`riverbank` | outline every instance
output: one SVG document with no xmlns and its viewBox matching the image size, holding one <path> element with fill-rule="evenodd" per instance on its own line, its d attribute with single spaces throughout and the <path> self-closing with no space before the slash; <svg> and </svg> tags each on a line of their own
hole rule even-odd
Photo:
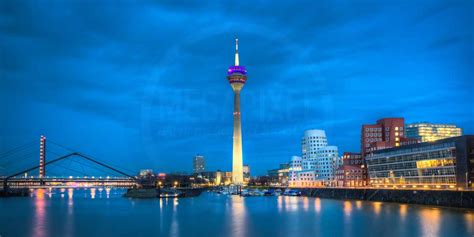
<svg viewBox="0 0 474 237">
<path fill-rule="evenodd" d="M 474 209 L 474 191 L 442 190 L 410 190 L 388 189 L 355 189 L 333 188 L 302 188 L 301 191 L 303 196 L 314 197 L 337 199 L 362 200 L 369 201 L 390 202 L 412 204 L 427 205 Z"/>
</svg>

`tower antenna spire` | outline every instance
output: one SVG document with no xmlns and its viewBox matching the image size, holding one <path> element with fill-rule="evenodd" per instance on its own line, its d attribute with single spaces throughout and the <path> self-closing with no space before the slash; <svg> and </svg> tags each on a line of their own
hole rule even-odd
<svg viewBox="0 0 474 237">
<path fill-rule="evenodd" d="M 235 39 L 236 45 L 235 60 L 235 66 L 239 66 L 239 62 L 238 47 L 238 38 Z"/>
</svg>

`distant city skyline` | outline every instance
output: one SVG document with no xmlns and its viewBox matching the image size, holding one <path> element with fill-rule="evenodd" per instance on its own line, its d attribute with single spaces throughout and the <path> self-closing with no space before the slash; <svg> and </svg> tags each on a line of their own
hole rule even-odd
<svg viewBox="0 0 474 237">
<path fill-rule="evenodd" d="M 470 1 L 362 2 L 344 4 L 313 2 L 300 4 L 274 2 L 271 8 L 252 2 L 252 8 L 247 7 L 250 2 L 203 4 L 145 3 L 141 4 L 123 3 L 121 7 L 114 7 L 104 2 L 80 2 L 42 3 L 13 1 L 1 3 L 0 47 L 2 51 L 0 66 L 0 154 L 28 142 L 37 142 L 40 135 L 45 135 L 48 139 L 136 171 L 149 168 L 157 172 L 190 171 L 190 159 L 198 153 L 206 157 L 206 170 L 232 170 L 232 107 L 233 95 L 225 78 L 227 68 L 234 64 L 232 42 L 236 36 L 245 44 L 240 53 L 252 81 L 242 92 L 242 108 L 243 162 L 250 165 L 253 175 L 261 175 L 301 153 L 301 138 L 307 129 L 322 129 L 339 151 L 360 152 L 361 126 L 386 117 L 403 117 L 406 124 L 422 121 L 444 124 L 453 124 L 462 129 L 463 134 L 474 134 L 473 59 L 472 38 L 474 2 Z"/>
</svg>

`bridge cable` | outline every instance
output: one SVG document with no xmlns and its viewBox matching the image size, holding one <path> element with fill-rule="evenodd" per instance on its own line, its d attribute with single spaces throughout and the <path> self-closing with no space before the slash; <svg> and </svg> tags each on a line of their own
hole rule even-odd
<svg viewBox="0 0 474 237">
<path fill-rule="evenodd" d="M 87 176 L 87 172 L 84 170 L 84 166 L 85 166 L 100 172 L 101 173 L 108 175 L 107 171 L 106 170 L 111 170 L 105 167 L 102 167 L 107 169 L 105 170 L 102 170 L 94 166 L 92 166 L 86 163 L 81 162 L 80 160 L 74 159 L 74 157 L 68 159 L 70 163 L 68 164 L 74 163 L 72 162 L 79 164 L 82 169 L 85 175 L 86 174 Z M 50 152 L 52 153 L 60 156 L 60 155 L 54 152 Z M 118 173 L 119 174 L 117 171 L 112 170 L 114 173 Z"/>
<path fill-rule="evenodd" d="M 129 169 L 119 166 L 113 163 L 114 162 L 106 161 L 102 160 L 88 154 L 84 153 L 80 153 L 88 157 L 93 158 L 95 159 L 93 160 L 99 161 L 103 163 L 108 163 L 122 170 L 124 170 L 130 173 L 134 173 L 136 172 Z M 48 142 L 58 146 L 72 152 L 76 152 L 78 151 L 71 148 L 67 147 L 53 141 L 49 140 L 48 141 Z"/>
<path fill-rule="evenodd" d="M 0 154 L 0 159 L 3 158 L 4 158 L 10 155 L 23 150 L 27 148 L 34 147 L 29 145 L 33 143 L 34 142 L 29 142 L 27 143 L 26 143 L 20 146 L 9 150 Z"/>
</svg>

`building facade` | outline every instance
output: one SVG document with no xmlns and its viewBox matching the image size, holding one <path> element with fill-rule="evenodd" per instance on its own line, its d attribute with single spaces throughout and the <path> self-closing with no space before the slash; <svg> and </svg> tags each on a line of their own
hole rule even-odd
<svg viewBox="0 0 474 237">
<path fill-rule="evenodd" d="M 250 170 L 250 166 L 248 165 L 244 165 L 243 168 L 243 179 L 244 183 L 248 183 L 250 180 L 251 175 Z"/>
<path fill-rule="evenodd" d="M 199 173 L 205 172 L 205 160 L 204 156 L 200 155 L 195 155 L 193 159 L 193 172 L 194 174 Z"/>
<path fill-rule="evenodd" d="M 283 185 L 283 186 L 288 185 L 289 173 L 290 164 L 288 163 L 283 163 L 285 164 L 280 164 L 279 168 L 270 170 L 269 169 L 267 173 L 270 179 L 271 184 L 276 185 L 278 186 Z"/>
<path fill-rule="evenodd" d="M 400 138 L 405 137 L 404 130 L 404 118 L 385 118 L 377 120 L 376 124 L 366 124 L 362 126 L 361 137 L 361 153 L 363 157 L 372 150 L 377 150 L 377 146 L 390 147 L 400 146 Z"/>
<path fill-rule="evenodd" d="M 423 122 L 425 123 L 415 123 L 406 125 L 406 134 L 407 138 L 417 139 L 423 142 L 429 142 L 447 138 L 461 136 L 462 134 L 462 129 L 451 124 L 437 124 L 429 123 Z"/>
<path fill-rule="evenodd" d="M 289 170 L 288 177 L 289 175 L 288 180 L 289 186 L 294 186 L 297 184 L 298 178 L 298 174 L 302 169 L 302 158 L 298 156 L 292 156 L 289 163 L 289 167 L 288 172 Z"/>
<path fill-rule="evenodd" d="M 363 165 L 343 165 L 335 170 L 335 182 L 337 187 L 362 187 L 366 186 L 367 180 L 367 170 L 363 168 Z"/>
<path fill-rule="evenodd" d="M 414 144 L 386 149 L 373 152 L 366 157 L 370 182 L 370 186 L 381 187 L 418 188 L 463 188 L 472 187 L 472 183 L 474 179 L 474 135 L 465 136 L 443 139 L 437 141 Z"/>
<path fill-rule="evenodd" d="M 357 187 L 366 186 L 367 182 L 367 169 L 365 165 L 361 154 L 359 153 L 348 152 L 344 152 L 342 156 L 342 165 L 337 168 L 335 172 L 335 185 L 339 187 Z"/>
<path fill-rule="evenodd" d="M 324 130 L 306 130 L 301 140 L 302 152 L 302 157 L 293 157 L 290 163 L 290 170 L 289 186 L 302 187 L 325 186 L 329 185 L 333 181 L 335 168 L 338 162 L 338 148 L 335 146 L 329 146 L 327 140 L 326 135 Z"/>
</svg>

